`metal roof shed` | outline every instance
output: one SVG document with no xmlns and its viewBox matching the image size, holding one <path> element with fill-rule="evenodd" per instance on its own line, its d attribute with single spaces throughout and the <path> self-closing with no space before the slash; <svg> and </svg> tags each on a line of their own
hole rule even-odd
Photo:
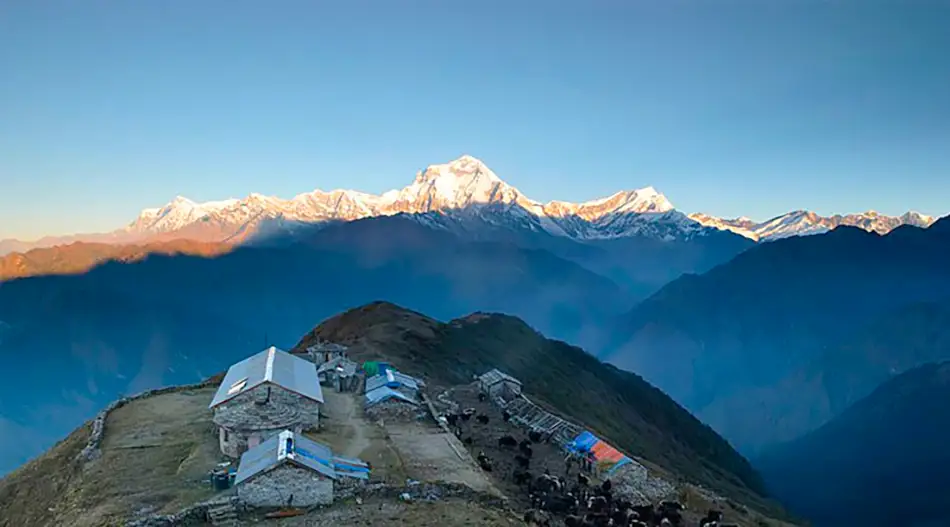
<svg viewBox="0 0 950 527">
<path fill-rule="evenodd" d="M 312 363 L 271 346 L 267 349 L 237 363 L 231 366 L 208 408 L 214 408 L 244 392 L 264 383 L 271 383 L 320 403 L 325 402 L 315 365 Z"/>
<path fill-rule="evenodd" d="M 522 383 L 517 379 L 497 369 L 493 369 L 478 377 L 478 383 L 481 390 L 493 398 L 502 398 L 506 399 L 520 395 L 522 390 Z"/>
<path fill-rule="evenodd" d="M 366 392 L 365 397 L 365 406 L 371 406 L 390 400 L 394 399 L 415 405 L 419 404 L 415 400 L 404 394 L 386 386 L 381 386 L 373 390 Z"/>
<path fill-rule="evenodd" d="M 522 384 L 519 380 L 497 369 L 492 369 L 479 377 L 479 382 L 484 386 L 491 386 L 500 382 L 507 381 L 521 386 Z"/>
<path fill-rule="evenodd" d="M 422 381 L 394 370 L 390 369 L 383 373 L 366 379 L 365 386 L 365 390 L 367 393 L 384 386 L 391 388 L 396 388 L 403 387 L 412 391 L 417 391 L 421 385 L 424 386 Z"/>
<path fill-rule="evenodd" d="M 334 479 L 338 477 L 332 466 L 333 455 L 329 448 L 290 431 L 284 431 L 245 452 L 241 457 L 235 480 L 235 485 L 240 484 L 274 468 L 283 463 L 290 462 L 320 473 L 329 478 Z"/>
<path fill-rule="evenodd" d="M 251 506 L 286 506 L 289 499 L 293 499 L 293 505 L 307 506 L 333 503 L 333 481 L 339 477 L 333 466 L 333 457 L 330 449 L 301 435 L 286 430 L 243 453 L 235 479 L 235 485 L 240 498 Z"/>
</svg>

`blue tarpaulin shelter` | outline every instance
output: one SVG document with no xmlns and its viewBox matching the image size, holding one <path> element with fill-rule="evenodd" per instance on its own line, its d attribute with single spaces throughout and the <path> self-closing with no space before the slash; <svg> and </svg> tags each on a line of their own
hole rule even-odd
<svg viewBox="0 0 950 527">
<path fill-rule="evenodd" d="M 611 474 L 620 467 L 631 462 L 629 458 L 605 441 L 602 440 L 589 431 L 584 431 L 566 446 L 567 450 L 576 453 L 588 453 L 592 455 L 597 464 L 606 469 L 606 474 Z"/>
<path fill-rule="evenodd" d="M 589 452 L 596 443 L 601 440 L 588 431 L 584 431 L 573 440 L 567 447 L 570 450 L 574 452 Z"/>
</svg>

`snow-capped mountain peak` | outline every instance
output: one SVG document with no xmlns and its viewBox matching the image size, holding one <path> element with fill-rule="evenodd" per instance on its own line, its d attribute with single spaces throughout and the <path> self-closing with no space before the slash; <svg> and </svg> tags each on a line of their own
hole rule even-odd
<svg viewBox="0 0 950 527">
<path fill-rule="evenodd" d="M 690 218 L 706 226 L 731 231 L 755 240 L 769 241 L 789 237 L 824 233 L 843 225 L 856 227 L 883 235 L 902 225 L 911 225 L 919 227 L 928 227 L 934 222 L 935 218 L 912 211 L 897 217 L 888 216 L 872 210 L 857 214 L 839 215 L 824 217 L 808 210 L 796 210 L 770 219 L 763 222 L 755 222 L 746 218 L 740 218 L 733 220 L 719 218 L 704 214 L 691 214 Z"/>
<path fill-rule="evenodd" d="M 640 189 L 618 192 L 606 197 L 579 203 L 575 203 L 560 201 L 552 201 L 543 205 L 543 210 L 546 215 L 562 217 L 567 216 L 577 216 L 589 221 L 598 220 L 609 214 L 657 214 L 669 212 L 674 210 L 672 203 L 662 194 L 652 187 L 645 187 Z"/>
<path fill-rule="evenodd" d="M 481 161 L 469 155 L 465 155 L 448 163 L 431 165 L 418 173 L 412 183 L 399 191 L 387 193 L 382 196 L 383 200 L 400 212 L 426 212 L 435 210 L 458 209 L 477 204 L 509 203 L 521 203 L 530 207 L 534 204 L 513 187 L 503 181 Z"/>
<path fill-rule="evenodd" d="M 288 200 L 252 193 L 246 199 L 199 203 L 180 196 L 161 208 L 144 210 L 125 232 L 138 236 L 174 231 L 202 221 L 208 226 L 209 238 L 230 232 L 242 239 L 265 222 L 283 228 L 303 223 L 317 223 L 328 220 L 351 220 L 373 216 L 407 213 L 429 215 L 419 220 L 431 225 L 446 225 L 469 221 L 501 227 L 527 228 L 561 236 L 580 238 L 607 238 L 636 235 L 655 236 L 667 239 L 681 235 L 688 236 L 704 232 L 704 228 L 676 211 L 668 199 L 653 187 L 617 192 L 607 197 L 580 203 L 554 201 L 544 204 L 530 199 L 513 186 L 505 182 L 482 161 L 469 154 L 446 163 L 430 165 L 418 172 L 409 185 L 377 195 L 350 190 L 323 191 L 319 189 L 299 194 Z M 188 236 L 194 236 L 203 228 L 198 224 L 197 229 L 189 229 Z"/>
<path fill-rule="evenodd" d="M 468 154 L 446 163 L 430 165 L 418 172 L 409 185 L 377 195 L 351 190 L 338 189 L 330 191 L 316 190 L 299 194 L 288 200 L 254 193 L 241 200 L 232 199 L 199 203 L 179 195 L 162 207 L 144 210 L 123 232 L 136 238 L 188 229 L 187 236 L 212 238 L 241 239 L 259 231 L 264 224 L 281 229 L 333 220 L 349 220 L 402 213 L 420 215 L 419 220 L 431 226 L 471 229 L 486 223 L 494 228 L 517 227 L 582 239 L 646 236 L 668 240 L 708 234 L 713 229 L 726 230 L 759 242 L 793 236 L 822 233 L 844 224 L 883 234 L 904 223 L 927 228 L 935 218 L 911 211 L 899 217 L 890 217 L 872 210 L 859 214 L 823 217 L 806 210 L 796 210 L 759 223 L 746 217 L 726 219 L 700 213 L 684 216 L 665 196 L 652 186 L 617 192 L 609 196 L 584 202 L 553 201 L 542 203 L 530 199 L 513 186 L 505 182 L 482 161 Z"/>
<path fill-rule="evenodd" d="M 581 208 L 606 207 L 614 212 L 636 213 L 640 214 L 647 213 L 664 213 L 674 210 L 674 206 L 666 197 L 651 186 L 638 189 L 618 192 L 606 198 L 582 203 Z"/>
<path fill-rule="evenodd" d="M 163 207 L 144 209 L 134 221 L 125 229 L 132 232 L 149 233 L 161 233 L 175 231 L 204 218 L 216 212 L 235 205 L 239 201 L 235 199 L 197 203 L 179 194 Z"/>
</svg>

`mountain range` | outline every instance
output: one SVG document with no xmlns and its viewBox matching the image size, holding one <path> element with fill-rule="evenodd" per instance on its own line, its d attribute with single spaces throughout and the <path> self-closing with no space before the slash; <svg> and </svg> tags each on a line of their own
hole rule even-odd
<svg viewBox="0 0 950 527">
<path fill-rule="evenodd" d="M 654 188 L 627 191 L 587 203 L 535 202 L 501 180 L 478 160 L 465 156 L 448 164 L 428 166 L 409 186 L 377 196 L 350 191 L 314 192 L 286 200 L 261 196 L 199 204 L 180 197 L 164 207 L 146 210 L 128 227 L 109 233 L 76 237 L 0 258 L 0 356 L 17 357 L 17 375 L 0 387 L 0 475 L 32 457 L 117 396 L 158 386 L 196 381 L 218 371 L 251 349 L 270 343 L 287 346 L 317 321 L 356 306 L 383 299 L 446 321 L 473 312 L 498 312 L 517 317 L 550 337 L 581 346 L 600 359 L 638 375 L 673 398 L 765 470 L 771 484 L 799 450 L 781 448 L 836 422 L 882 385 L 921 365 L 950 359 L 950 217 L 937 220 L 911 212 L 897 219 L 871 213 L 824 218 L 801 210 L 763 223 L 682 214 Z M 731 457 L 729 463 L 747 487 L 755 487 L 754 476 Z M 776 486 L 796 501 L 797 488 Z"/>
<path fill-rule="evenodd" d="M 950 216 L 925 229 L 904 225 L 884 235 L 845 226 L 821 235 L 792 238 L 756 246 L 702 275 L 686 275 L 668 284 L 619 319 L 601 356 L 622 368 L 640 373 L 713 427 L 747 454 L 754 455 L 761 447 L 797 437 L 825 423 L 893 375 L 926 362 L 950 358 L 946 338 L 937 338 L 946 319 L 931 306 L 950 296 Z"/>
<path fill-rule="evenodd" d="M 866 231 L 885 234 L 902 225 L 908 225 L 925 228 L 930 226 L 937 218 L 910 211 L 898 217 L 883 215 L 871 210 L 860 214 L 836 215 L 824 217 L 809 211 L 799 210 L 787 213 L 762 222 L 757 222 L 745 217 L 725 219 L 699 213 L 690 214 L 689 218 L 705 226 L 733 232 L 757 241 L 772 241 L 793 236 L 820 234 L 842 226 L 858 227 Z"/>
<path fill-rule="evenodd" d="M 604 198 L 581 203 L 554 201 L 543 203 L 533 200 L 502 180 L 479 159 L 466 155 L 448 163 L 432 165 L 419 172 L 413 182 L 404 188 L 375 195 L 352 190 L 312 191 L 286 200 L 254 193 L 245 198 L 197 203 L 180 195 L 164 206 L 144 210 L 126 227 L 107 233 L 49 237 L 32 242 L 0 239 L 0 255 L 78 242 L 113 243 L 136 243 L 183 238 L 200 241 L 237 243 L 281 233 L 303 226 L 403 213 L 415 214 L 423 220 L 455 227 L 469 219 L 450 212 L 464 210 L 474 214 L 481 221 L 499 226 L 514 223 L 557 236 L 579 240 L 612 239 L 633 236 L 646 236 L 664 240 L 684 240 L 703 235 L 713 228 L 732 232 L 756 241 L 823 232 L 841 225 L 852 225 L 883 234 L 902 224 L 928 226 L 934 219 L 912 211 L 900 217 L 889 217 L 872 212 L 843 216 L 821 217 L 811 212 L 796 211 L 759 223 L 746 218 L 730 220 L 702 214 L 687 215 L 675 209 L 667 198 L 652 187 L 623 191 Z"/>
</svg>

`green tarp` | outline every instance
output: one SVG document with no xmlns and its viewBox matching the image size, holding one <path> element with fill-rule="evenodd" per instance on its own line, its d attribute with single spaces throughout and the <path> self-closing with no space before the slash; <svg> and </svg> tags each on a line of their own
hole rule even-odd
<svg viewBox="0 0 950 527">
<path fill-rule="evenodd" d="M 376 376 L 379 372 L 379 363 L 375 361 L 368 361 L 363 364 L 362 368 L 365 373 L 369 376 Z"/>
</svg>

